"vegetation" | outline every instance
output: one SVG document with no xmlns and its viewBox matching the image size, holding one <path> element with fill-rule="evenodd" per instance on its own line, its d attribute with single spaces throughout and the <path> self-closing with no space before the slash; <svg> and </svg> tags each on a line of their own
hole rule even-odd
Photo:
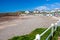
<svg viewBox="0 0 60 40">
<path fill-rule="evenodd" d="M 0 17 L 7 16 L 18 16 L 22 13 L 18 12 L 9 12 L 7 13 L 0 13 Z"/>
<path fill-rule="evenodd" d="M 57 31 L 54 32 L 54 36 L 53 36 L 52 40 L 58 40 L 58 38 L 60 35 L 60 26 L 58 26 Z"/>
<path fill-rule="evenodd" d="M 58 26 L 58 31 L 57 29 L 58 35 L 59 37 L 60 35 L 60 26 Z"/>
<path fill-rule="evenodd" d="M 35 37 L 36 34 L 40 34 L 48 28 L 37 28 L 37 29 L 33 31 L 29 34 L 20 36 L 16 36 L 10 39 L 7 40 L 34 40 L 35 38 Z M 42 39 L 40 40 L 45 40 L 48 35 L 49 35 L 50 31 L 50 30 L 40 38 Z"/>
<path fill-rule="evenodd" d="M 10 39 L 7 40 L 34 40 L 35 39 L 35 35 L 38 34 L 40 34 L 48 28 L 38 28 L 36 29 L 29 34 L 24 35 L 20 36 L 16 36 Z M 60 27 L 58 27 L 58 30 L 54 32 L 54 36 L 48 40 L 52 39 L 50 40 L 58 40 L 58 36 L 60 36 Z M 45 40 L 48 35 L 50 34 L 51 30 L 50 30 L 44 34 L 41 38 L 41 40 Z"/>
</svg>

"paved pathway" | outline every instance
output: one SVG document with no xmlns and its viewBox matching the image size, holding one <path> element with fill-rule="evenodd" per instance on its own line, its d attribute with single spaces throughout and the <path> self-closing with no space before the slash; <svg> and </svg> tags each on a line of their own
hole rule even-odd
<svg viewBox="0 0 60 40">
<path fill-rule="evenodd" d="M 38 16 L 27 16 L 29 17 L 25 16 L 24 17 L 20 17 L 17 19 L 10 21 L 1 22 L 0 25 L 0 40 L 7 40 L 12 37 L 17 35 L 21 35 L 30 33 L 32 31 L 37 28 L 44 27 L 45 27 L 45 28 L 50 26 L 51 23 L 54 23 L 58 20 L 56 18 L 50 17 Z"/>
<path fill-rule="evenodd" d="M 60 40 L 60 37 L 58 37 L 58 40 Z"/>
</svg>

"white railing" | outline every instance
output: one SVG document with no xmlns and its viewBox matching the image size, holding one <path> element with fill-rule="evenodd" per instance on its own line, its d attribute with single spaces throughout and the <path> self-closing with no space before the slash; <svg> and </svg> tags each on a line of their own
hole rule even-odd
<svg viewBox="0 0 60 40">
<path fill-rule="evenodd" d="M 60 20 L 58 21 L 56 21 L 58 22 L 54 24 L 52 23 L 50 27 L 46 29 L 43 33 L 39 34 L 37 34 L 34 40 L 41 40 L 41 38 L 45 33 L 51 29 L 51 31 L 47 38 L 44 40 L 48 40 L 51 35 L 52 37 L 55 30 L 56 32 L 58 24 L 60 21 Z"/>
</svg>

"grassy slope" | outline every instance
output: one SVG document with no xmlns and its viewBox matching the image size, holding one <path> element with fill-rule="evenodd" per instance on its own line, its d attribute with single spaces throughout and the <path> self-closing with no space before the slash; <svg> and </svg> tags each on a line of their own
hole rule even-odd
<svg viewBox="0 0 60 40">
<path fill-rule="evenodd" d="M 60 35 L 60 26 L 58 26 L 58 28 L 54 35 L 53 39 L 51 40 L 58 40 L 58 38 Z"/>
<path fill-rule="evenodd" d="M 35 35 L 38 34 L 40 34 L 48 28 L 38 28 L 36 29 L 29 34 L 24 35 L 20 36 L 16 36 L 8 40 L 34 40 L 35 39 Z M 58 35 L 60 35 L 60 26 L 57 31 L 56 31 L 52 40 L 58 40 Z M 45 40 L 47 36 L 48 36 L 51 31 L 50 29 L 49 31 L 44 34 L 41 38 L 41 40 Z M 50 39 L 49 38 L 49 40 L 50 40 Z"/>
<path fill-rule="evenodd" d="M 40 34 L 48 28 L 38 28 L 36 29 L 29 34 L 20 36 L 16 36 L 8 40 L 34 40 L 35 39 L 35 35 L 38 34 Z M 49 30 L 47 33 L 42 36 L 44 38 L 41 38 L 41 40 L 45 40 L 46 38 L 50 32 Z"/>
</svg>

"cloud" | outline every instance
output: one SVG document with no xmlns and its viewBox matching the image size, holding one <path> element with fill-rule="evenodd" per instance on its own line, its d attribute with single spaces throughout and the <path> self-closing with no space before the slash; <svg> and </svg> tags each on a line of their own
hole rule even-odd
<svg viewBox="0 0 60 40">
<path fill-rule="evenodd" d="M 36 7 L 35 9 L 40 10 L 48 10 L 50 9 L 46 6 L 38 6 L 40 7 Z"/>
<path fill-rule="evenodd" d="M 39 6 L 34 9 L 41 10 L 49 10 L 56 9 L 56 8 L 60 9 L 60 3 L 54 3 L 52 4 L 47 4 L 40 6 Z"/>
<path fill-rule="evenodd" d="M 48 5 L 52 8 L 50 9 L 60 8 L 60 3 L 55 3 L 54 4 L 50 4 Z"/>
</svg>

